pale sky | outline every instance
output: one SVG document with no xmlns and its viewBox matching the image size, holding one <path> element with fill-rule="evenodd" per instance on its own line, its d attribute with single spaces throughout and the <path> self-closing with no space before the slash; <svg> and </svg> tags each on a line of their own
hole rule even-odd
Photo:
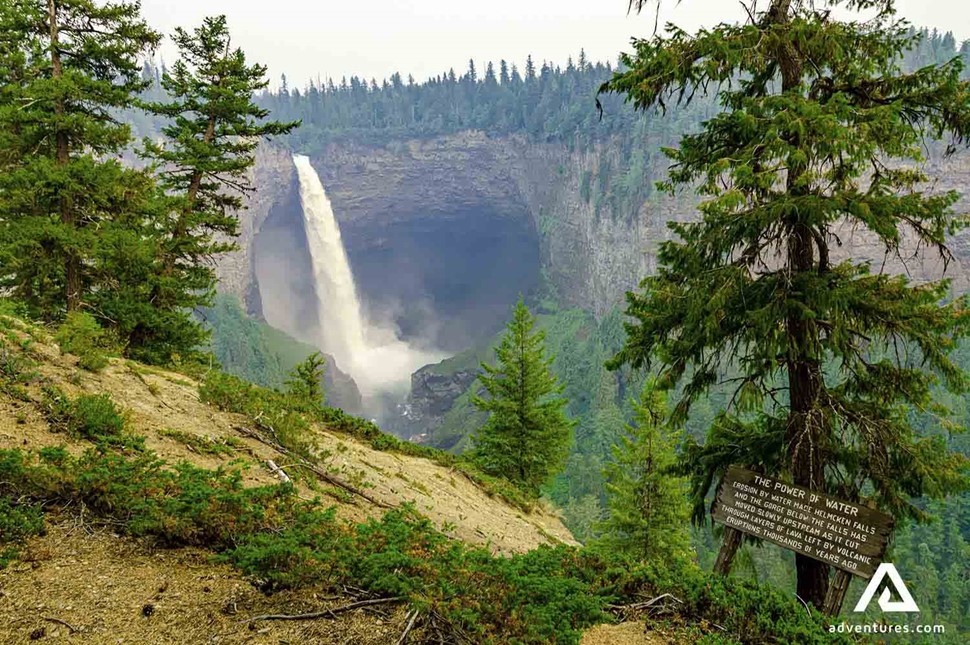
<svg viewBox="0 0 970 645">
<path fill-rule="evenodd" d="M 452 67 L 460 74 L 467 68 L 468 58 L 474 58 L 481 72 L 489 59 L 497 64 L 501 57 L 522 67 L 526 56 L 561 64 L 584 47 L 591 61 L 615 60 L 619 52 L 629 49 L 630 36 L 650 36 L 654 25 L 653 7 L 639 15 L 627 15 L 627 0 L 485 0 L 477 3 L 455 0 L 142 0 L 143 14 L 152 26 L 169 35 L 175 26 L 195 26 L 206 15 L 226 14 L 235 44 L 242 47 L 250 60 L 268 65 L 274 86 L 282 73 L 286 73 L 291 87 L 303 87 L 309 79 L 356 75 L 381 80 L 396 71 L 423 81 Z M 970 0 L 897 0 L 898 12 L 916 25 L 953 31 L 958 41 L 970 37 Z M 671 21 L 691 31 L 699 26 L 742 19 L 744 13 L 736 0 L 664 0 L 660 23 Z M 169 61 L 176 56 L 168 44 L 160 52 Z"/>
</svg>

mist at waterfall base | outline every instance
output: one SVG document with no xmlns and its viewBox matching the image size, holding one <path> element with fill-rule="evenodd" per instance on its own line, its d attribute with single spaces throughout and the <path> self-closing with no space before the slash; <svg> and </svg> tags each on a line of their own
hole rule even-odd
<svg viewBox="0 0 970 645">
<path fill-rule="evenodd" d="M 406 395 L 410 384 L 410 375 L 422 366 L 441 360 L 445 355 L 430 348 L 416 347 L 401 339 L 392 322 L 370 320 L 363 312 L 346 252 L 342 242 L 340 230 L 324 188 L 308 157 L 294 154 L 293 160 L 298 174 L 300 199 L 303 209 L 305 233 L 311 257 L 319 325 L 318 347 L 334 356 L 338 367 L 351 375 L 360 390 L 365 412 L 370 416 L 381 417 L 388 408 Z"/>
</svg>

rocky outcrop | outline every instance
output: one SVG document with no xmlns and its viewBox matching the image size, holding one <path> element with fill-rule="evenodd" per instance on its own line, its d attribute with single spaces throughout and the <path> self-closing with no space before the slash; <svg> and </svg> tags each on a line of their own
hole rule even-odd
<svg viewBox="0 0 970 645">
<path fill-rule="evenodd" d="M 444 416 L 452 407 L 457 399 L 469 388 L 479 375 L 480 370 L 460 370 L 449 373 L 439 373 L 437 365 L 429 365 L 412 374 L 410 392 L 406 401 L 402 406 L 400 418 L 397 422 L 397 432 L 413 442 L 420 443 L 426 442 L 443 422 Z"/>
<path fill-rule="evenodd" d="M 351 376 L 341 370 L 332 356 L 324 353 L 325 362 L 323 383 L 328 405 L 337 407 L 351 414 L 359 415 L 364 413 L 362 397 L 357 384 Z"/>
<path fill-rule="evenodd" d="M 287 193 L 291 192 L 296 177 L 290 153 L 281 147 L 271 144 L 263 144 L 256 149 L 256 162 L 250 178 L 255 190 L 246 197 L 246 208 L 239 217 L 239 234 L 236 240 L 237 249 L 220 257 L 216 265 L 216 270 L 220 290 L 237 295 L 246 306 L 250 313 L 262 314 L 254 268 L 255 240 L 275 206 L 285 201 Z"/>
</svg>

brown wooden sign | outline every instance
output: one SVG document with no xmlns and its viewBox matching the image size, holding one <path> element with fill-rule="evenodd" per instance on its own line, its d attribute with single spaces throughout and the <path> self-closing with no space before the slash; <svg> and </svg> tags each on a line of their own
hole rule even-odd
<svg viewBox="0 0 970 645">
<path fill-rule="evenodd" d="M 732 465 L 728 470 L 719 488 L 712 515 L 714 520 L 748 534 L 829 564 L 863 578 L 871 578 L 881 561 L 894 525 L 894 519 L 885 513 L 796 486 Z"/>
</svg>

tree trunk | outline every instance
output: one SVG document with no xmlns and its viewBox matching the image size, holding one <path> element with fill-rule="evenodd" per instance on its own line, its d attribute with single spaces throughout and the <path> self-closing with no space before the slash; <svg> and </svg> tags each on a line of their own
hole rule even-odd
<svg viewBox="0 0 970 645">
<path fill-rule="evenodd" d="M 187 199 L 190 210 L 196 199 L 197 195 L 200 188 L 203 175 L 202 171 L 197 170 L 193 173 L 187 193 Z M 203 136 L 203 142 L 207 144 L 211 143 L 215 135 L 216 119 L 215 115 L 210 115 L 206 130 Z"/>
<path fill-rule="evenodd" d="M 742 535 L 741 531 L 730 527 L 725 527 L 723 537 L 723 541 L 714 565 L 714 572 L 720 575 L 727 576 L 730 572 L 734 558 L 740 546 Z"/>
<path fill-rule="evenodd" d="M 792 314 L 785 320 L 789 346 L 786 360 L 789 382 L 790 406 L 787 431 L 787 442 L 790 467 L 794 483 L 812 490 L 824 489 L 822 458 L 819 448 L 819 439 L 825 423 L 818 406 L 820 395 L 824 386 L 819 357 L 817 327 L 811 320 L 802 318 L 799 314 Z M 813 233 L 800 213 L 796 212 L 789 217 L 787 247 L 788 254 L 787 267 L 790 278 L 789 288 L 799 277 L 816 270 Z M 829 568 L 827 564 L 801 554 L 796 554 L 797 595 L 820 610 L 824 607 L 828 586 Z M 802 75 L 802 63 L 792 43 L 782 39 L 776 56 L 782 77 L 782 92 L 798 91 Z M 788 23 L 791 0 L 773 0 L 767 19 L 774 24 Z M 787 184 L 790 195 L 800 190 L 795 186 L 802 172 L 795 163 L 789 165 Z M 794 148 L 798 146 L 798 139 L 789 141 Z"/>
<path fill-rule="evenodd" d="M 77 253 L 70 245 L 65 254 L 66 306 L 68 312 L 79 310 L 81 302 L 81 263 Z M 59 45 L 58 0 L 48 0 L 48 11 L 52 76 L 55 82 L 63 76 L 61 56 Z M 54 105 L 56 122 L 55 127 L 56 165 L 62 167 L 69 163 L 69 141 L 68 134 L 64 129 L 65 106 L 63 98 L 57 98 Z M 75 228 L 77 223 L 70 195 L 62 193 L 59 199 L 61 221 L 66 227 Z"/>
<path fill-rule="evenodd" d="M 203 177 L 203 171 L 196 169 L 192 174 L 186 194 L 186 203 L 183 209 L 178 215 L 172 234 L 173 249 L 165 255 L 163 266 L 163 275 L 169 276 L 174 272 L 177 255 L 175 248 L 188 233 L 187 220 L 194 207 Z M 214 138 L 217 120 L 215 115 L 210 115 L 206 130 L 203 135 L 203 143 L 210 144 Z"/>
<path fill-rule="evenodd" d="M 823 608 L 822 609 L 823 613 L 828 616 L 836 616 L 840 611 L 847 591 L 853 575 L 843 570 L 839 569 L 828 588 Z"/>
</svg>

